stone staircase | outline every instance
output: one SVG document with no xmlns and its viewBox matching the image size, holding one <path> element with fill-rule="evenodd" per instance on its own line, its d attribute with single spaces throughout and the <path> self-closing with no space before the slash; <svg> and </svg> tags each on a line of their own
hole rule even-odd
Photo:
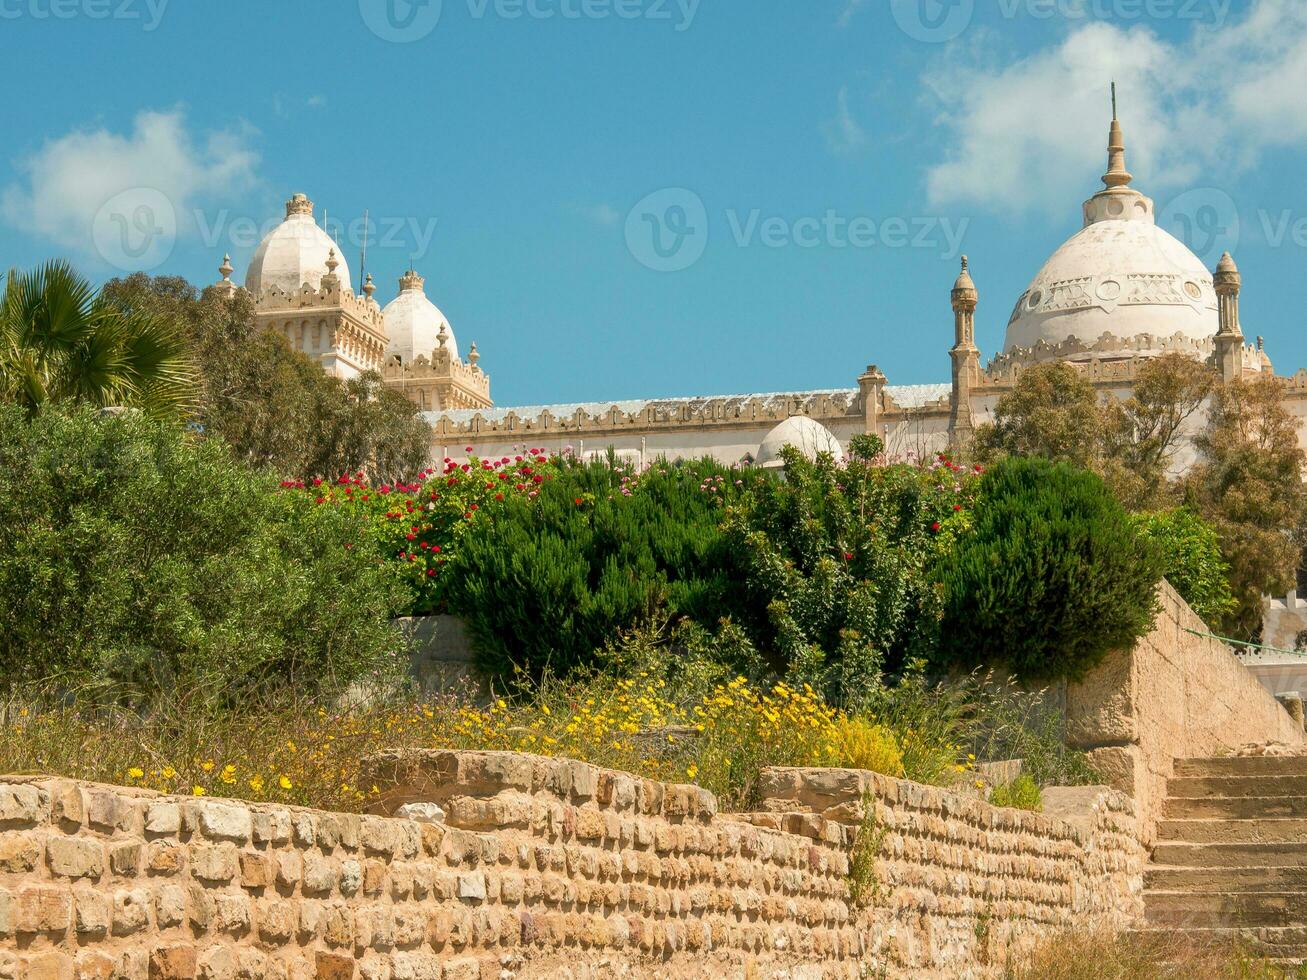
<svg viewBox="0 0 1307 980">
<path fill-rule="evenodd" d="M 1183 933 L 1200 940 L 1244 940 L 1259 954 L 1287 963 L 1307 963 L 1307 757 L 1264 757 L 1176 760 L 1151 861 L 1145 872 L 1145 920 L 1147 929 Z"/>
</svg>

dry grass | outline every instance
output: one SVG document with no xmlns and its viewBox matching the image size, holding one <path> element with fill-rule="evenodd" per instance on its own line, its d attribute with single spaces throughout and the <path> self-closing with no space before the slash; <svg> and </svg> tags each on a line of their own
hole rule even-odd
<svg viewBox="0 0 1307 980">
<path fill-rule="evenodd" d="M 639 675 L 629 679 L 598 678 L 584 683 L 547 682 L 521 701 L 481 705 L 454 697 L 424 700 L 398 694 L 366 704 L 343 704 L 340 698 L 297 698 L 287 692 L 235 705 L 204 691 L 166 698 L 156 696 L 133 708 L 124 696 L 23 695 L 0 703 L 0 772 L 53 775 L 143 787 L 171 794 L 218 796 L 346 811 L 362 810 L 383 789 L 361 780 L 362 759 L 378 751 L 402 747 L 505 750 L 566 757 L 674 783 L 695 782 L 716 793 L 725 810 L 747 807 L 761 768 L 774 765 L 846 766 L 902 774 L 901 756 L 894 733 L 828 708 L 813 692 L 778 686 L 768 693 L 757 692 L 741 679 L 719 685 L 685 705 L 669 698 L 662 681 Z"/>
<path fill-rule="evenodd" d="M 1277 965 L 1257 957 L 1244 948 L 1228 945 L 1206 945 L 1172 935 L 1154 934 L 1068 931 L 1044 940 L 1022 966 L 1007 970 L 1007 980 L 1278 980 L 1307 977 L 1307 971 Z"/>
</svg>

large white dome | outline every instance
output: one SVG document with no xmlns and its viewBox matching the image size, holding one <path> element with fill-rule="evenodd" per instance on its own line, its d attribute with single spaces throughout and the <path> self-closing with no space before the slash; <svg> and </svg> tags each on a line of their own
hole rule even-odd
<svg viewBox="0 0 1307 980">
<path fill-rule="evenodd" d="M 431 360 L 433 352 L 439 345 L 442 325 L 446 334 L 446 346 L 454 360 L 458 360 L 458 349 L 454 335 L 445 316 L 427 297 L 423 288 L 424 280 L 411 270 L 400 279 L 400 294 L 383 309 L 386 330 L 389 341 L 387 357 L 399 355 L 401 363 L 408 364 L 421 354 Z"/>
<path fill-rule="evenodd" d="M 327 273 L 328 255 L 335 249 L 336 273 L 342 289 L 352 289 L 349 267 L 332 239 L 313 219 L 313 203 L 303 194 L 295 194 L 286 206 L 286 219 L 261 242 L 250 263 L 245 280 L 245 288 L 256 296 L 270 288 L 292 293 L 307 284 L 315 290 L 321 288 L 321 280 Z"/>
<path fill-rule="evenodd" d="M 1178 335 L 1195 340 L 1210 340 L 1218 330 L 1217 301 L 1211 273 L 1185 245 L 1156 224 L 1153 201 L 1130 187 L 1131 175 L 1125 170 L 1124 147 L 1119 125 L 1114 119 L 1109 150 L 1109 170 L 1103 179 L 1107 187 L 1084 204 L 1084 228 L 1054 252 L 1017 302 L 1007 327 L 1005 353 L 1043 343 L 1057 345 L 1074 338 L 1090 348 L 1106 335 L 1132 354 L 1147 353 L 1153 348 L 1138 341 L 1147 334 L 1160 341 Z"/>
<path fill-rule="evenodd" d="M 815 461 L 819 453 L 829 453 L 838 459 L 843 455 L 843 449 L 833 433 L 820 423 L 806 416 L 791 416 L 771 430 L 760 445 L 754 461 L 755 466 L 770 468 L 783 466 L 779 453 L 786 446 L 792 446 L 810 461 Z"/>
</svg>

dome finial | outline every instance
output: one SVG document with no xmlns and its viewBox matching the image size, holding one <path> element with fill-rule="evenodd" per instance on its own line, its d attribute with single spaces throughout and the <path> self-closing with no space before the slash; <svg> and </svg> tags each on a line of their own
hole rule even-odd
<svg viewBox="0 0 1307 980">
<path fill-rule="evenodd" d="M 221 265 L 218 270 L 222 277 L 224 283 L 229 282 L 231 274 L 234 271 L 229 254 L 225 254 Z"/>
<path fill-rule="evenodd" d="M 1128 186 L 1133 178 L 1126 168 L 1124 135 L 1117 116 L 1116 83 L 1112 82 L 1111 94 L 1113 116 L 1110 130 L 1108 152 L 1108 169 L 1102 180 L 1106 187 L 1111 188 Z"/>
<path fill-rule="evenodd" d="M 288 219 L 297 215 L 305 215 L 312 216 L 314 208 L 313 202 L 303 193 L 295 193 L 286 203 L 286 215 Z"/>
<path fill-rule="evenodd" d="M 368 298 L 371 299 L 376 289 L 372 274 L 367 273 L 363 287 L 363 291 Z"/>
<path fill-rule="evenodd" d="M 410 269 L 401 276 L 399 282 L 401 292 L 406 292 L 412 290 L 422 290 L 424 285 L 424 278 L 418 274 L 411 266 Z"/>
<path fill-rule="evenodd" d="M 476 343 L 472 341 L 468 356 L 468 361 L 469 365 L 475 368 L 480 360 L 480 355 L 478 351 Z"/>
</svg>

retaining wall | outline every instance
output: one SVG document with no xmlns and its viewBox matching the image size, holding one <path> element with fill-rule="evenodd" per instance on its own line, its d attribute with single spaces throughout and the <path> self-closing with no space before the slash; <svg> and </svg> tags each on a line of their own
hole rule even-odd
<svg viewBox="0 0 1307 980">
<path fill-rule="evenodd" d="M 1124 926 L 1138 918 L 1142 855 L 1129 800 L 1110 789 L 1077 790 L 1061 801 L 1052 790 L 1049 815 L 1005 810 L 937 789 L 859 772 L 779 769 L 766 775 L 767 813 L 718 815 L 714 797 L 697 787 L 666 785 L 569 761 L 499 753 L 426 752 L 384 754 L 373 765 L 390 811 L 412 800 L 437 801 L 446 811 L 444 824 L 179 797 L 52 778 L 0 776 L 0 978 L 308 978 L 390 980 L 616 976 L 729 977 L 987 976 L 1045 931 L 1097 919 Z M 850 901 L 850 851 L 864 824 L 881 851 L 862 903 Z M 862 799 L 875 800 L 875 821 L 862 821 Z"/>
<path fill-rule="evenodd" d="M 1067 743 L 1089 752 L 1093 766 L 1117 788 L 1136 800 L 1145 843 L 1151 842 L 1174 759 L 1222 756 L 1245 745 L 1278 742 L 1293 746 L 1307 745 L 1303 729 L 1235 656 L 1227 644 L 1201 635 L 1211 631 L 1165 581 L 1160 590 L 1161 610 L 1153 630 L 1130 651 L 1113 653 L 1081 682 L 1067 686 Z"/>
</svg>

